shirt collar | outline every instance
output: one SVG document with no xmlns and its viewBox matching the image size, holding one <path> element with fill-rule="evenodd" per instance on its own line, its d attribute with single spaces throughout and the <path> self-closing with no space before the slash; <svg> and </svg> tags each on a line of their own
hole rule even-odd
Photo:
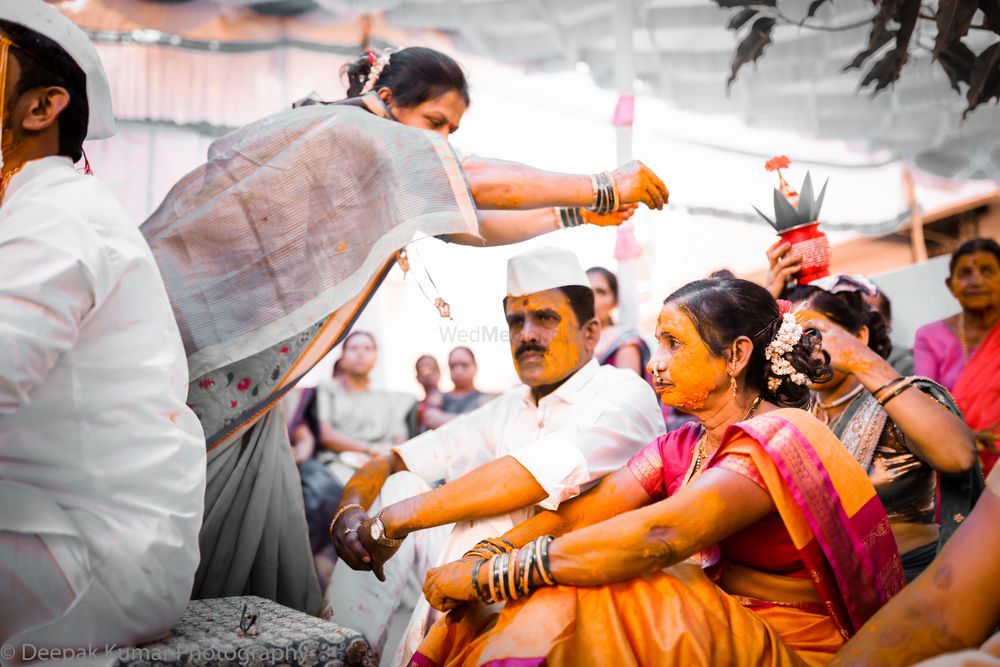
<svg viewBox="0 0 1000 667">
<path fill-rule="evenodd" d="M 21 170 L 12 177 L 4 194 L 4 202 L 8 201 L 15 192 L 33 180 L 55 170 L 67 167 L 73 168 L 73 164 L 69 158 L 61 156 L 49 156 L 44 158 L 28 161 Z"/>
<path fill-rule="evenodd" d="M 567 403 L 573 403 L 580 393 L 599 371 L 600 365 L 593 356 L 587 363 L 572 375 L 550 394 L 542 398 L 540 402 L 549 402 L 557 398 Z M 535 406 L 530 387 L 525 387 L 525 392 L 523 400 L 526 405 Z"/>
</svg>

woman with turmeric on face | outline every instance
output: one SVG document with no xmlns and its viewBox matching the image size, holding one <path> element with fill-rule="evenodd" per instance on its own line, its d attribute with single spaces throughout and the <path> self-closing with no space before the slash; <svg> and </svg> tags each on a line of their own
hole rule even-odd
<svg viewBox="0 0 1000 667">
<path fill-rule="evenodd" d="M 423 591 L 432 605 L 441 610 L 463 607 L 436 624 L 410 663 L 417 666 L 502 664 L 541 665 L 673 664 L 694 665 L 823 665 L 855 630 L 902 586 L 902 570 L 885 514 L 863 471 L 825 426 L 801 408 L 809 401 L 809 383 L 831 376 L 818 333 L 806 330 L 760 286 L 739 279 L 712 279 L 693 282 L 667 298 L 657 324 L 658 349 L 648 366 L 663 402 L 691 413 L 699 420 L 652 442 L 620 470 L 556 511 L 539 514 L 501 537 L 480 543 L 462 560 L 429 572 Z M 499 609 L 479 603 L 507 602 L 499 616 L 489 619 Z"/>
</svg>

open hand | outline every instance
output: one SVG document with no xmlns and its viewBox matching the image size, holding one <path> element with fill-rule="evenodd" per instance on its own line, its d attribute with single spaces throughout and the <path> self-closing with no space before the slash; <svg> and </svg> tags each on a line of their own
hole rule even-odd
<svg viewBox="0 0 1000 667">
<path fill-rule="evenodd" d="M 764 286 L 776 299 L 780 297 L 786 285 L 801 268 L 802 258 L 797 254 L 791 252 L 791 244 L 780 239 L 767 249 L 767 256 L 769 263 L 769 270 L 766 277 Z"/>
<path fill-rule="evenodd" d="M 624 205 L 616 211 L 605 214 L 600 214 L 587 209 L 581 209 L 581 215 L 585 223 L 603 227 L 607 227 L 618 226 L 632 217 L 638 206 L 639 205 L 635 203 Z"/>
<path fill-rule="evenodd" d="M 652 209 L 661 209 L 668 202 L 669 192 L 660 178 L 651 170 L 639 161 L 633 161 L 621 166 L 611 172 L 611 177 L 617 189 L 622 204 L 641 203 Z"/>
<path fill-rule="evenodd" d="M 446 612 L 467 602 L 476 599 L 475 590 L 472 584 L 472 572 L 477 558 L 467 558 L 462 560 L 449 563 L 429 570 L 425 578 L 423 589 L 424 596 L 432 607 L 441 611 Z"/>
</svg>

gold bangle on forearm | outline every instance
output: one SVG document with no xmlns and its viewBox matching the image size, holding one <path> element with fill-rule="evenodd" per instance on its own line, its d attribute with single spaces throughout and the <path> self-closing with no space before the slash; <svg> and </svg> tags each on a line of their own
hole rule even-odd
<svg viewBox="0 0 1000 667">
<path fill-rule="evenodd" d="M 905 380 L 906 376 L 897 376 L 871 392 L 871 395 L 878 400 L 879 396 L 900 382 Z"/>
<path fill-rule="evenodd" d="M 883 408 L 884 408 L 886 404 L 894 398 L 913 386 L 916 379 L 915 377 L 907 377 L 892 387 L 892 392 L 883 398 L 877 399 Z"/>
</svg>

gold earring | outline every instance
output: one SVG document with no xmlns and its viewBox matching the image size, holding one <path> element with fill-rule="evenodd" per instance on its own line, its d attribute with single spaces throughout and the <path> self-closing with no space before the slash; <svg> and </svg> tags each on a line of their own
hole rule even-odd
<svg viewBox="0 0 1000 667">
<path fill-rule="evenodd" d="M 735 359 L 731 359 L 729 363 L 729 371 L 730 385 L 734 401 L 738 398 L 737 395 L 737 385 L 735 369 Z"/>
</svg>

